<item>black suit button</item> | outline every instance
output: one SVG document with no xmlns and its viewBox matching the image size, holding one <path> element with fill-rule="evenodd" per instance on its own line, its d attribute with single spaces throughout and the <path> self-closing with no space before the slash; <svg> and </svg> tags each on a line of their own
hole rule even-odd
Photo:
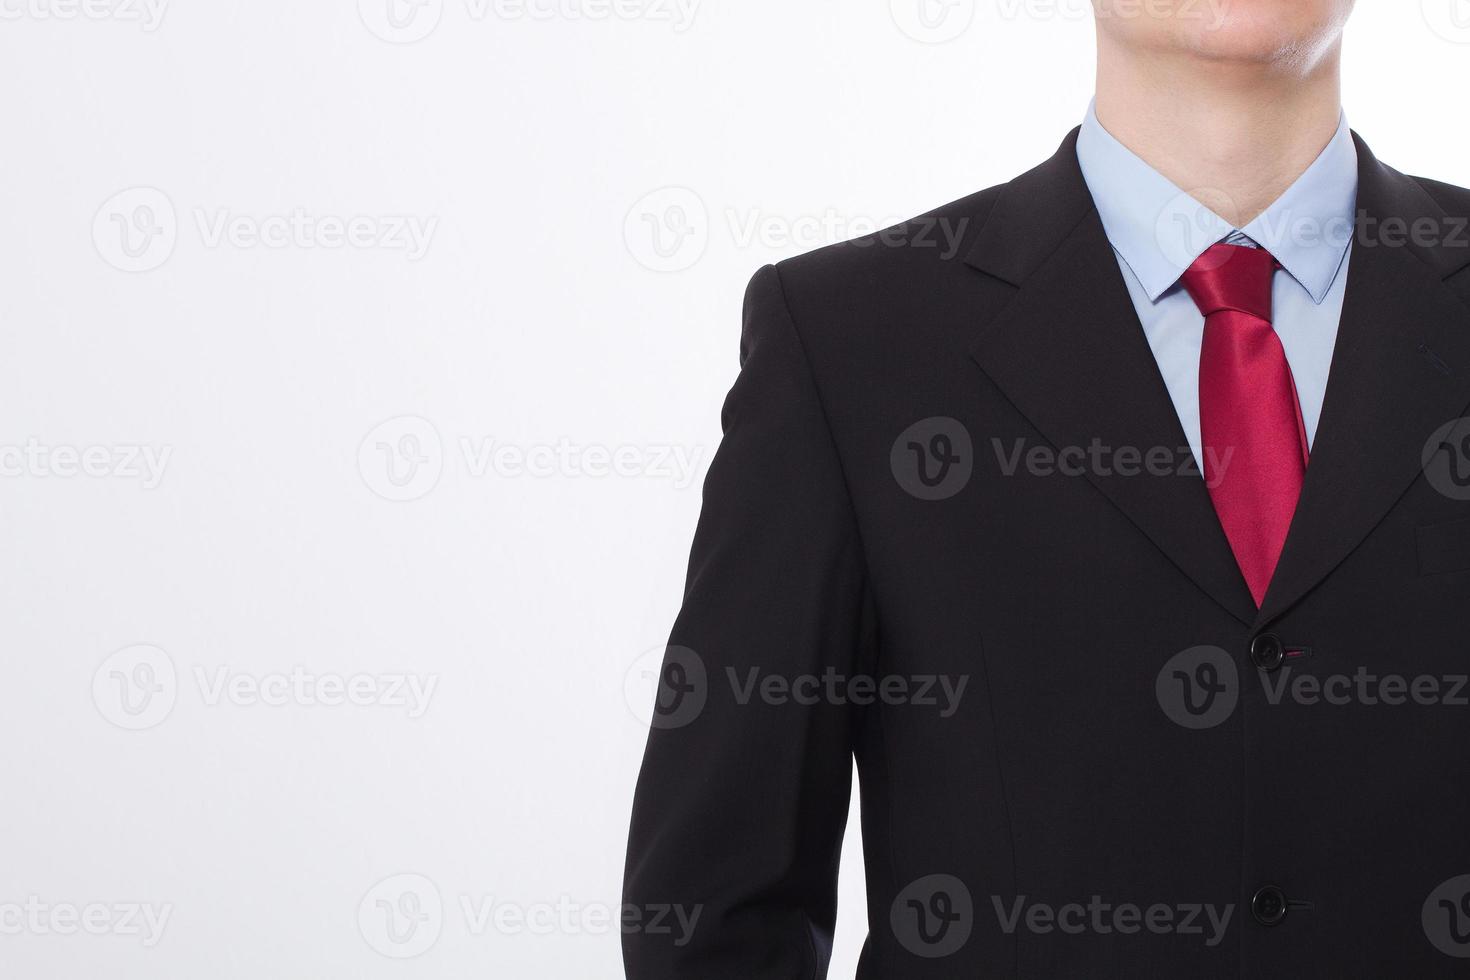
<svg viewBox="0 0 1470 980">
<path fill-rule="evenodd" d="M 1287 908 L 1287 900 L 1283 891 L 1278 886 L 1268 885 L 1257 890 L 1251 901 L 1251 912 L 1256 921 L 1264 926 L 1275 926 L 1282 922 L 1286 916 Z"/>
<path fill-rule="evenodd" d="M 1285 659 L 1285 649 L 1281 641 L 1276 635 L 1269 633 L 1259 634 L 1252 642 L 1250 649 L 1250 657 L 1255 666 L 1261 670 L 1269 672 L 1279 669 Z"/>
</svg>

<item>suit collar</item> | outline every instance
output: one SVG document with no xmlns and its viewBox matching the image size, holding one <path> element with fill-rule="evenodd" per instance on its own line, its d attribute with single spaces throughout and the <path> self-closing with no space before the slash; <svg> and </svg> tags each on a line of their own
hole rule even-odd
<svg viewBox="0 0 1470 980">
<path fill-rule="evenodd" d="M 1470 264 L 1463 217 L 1448 215 L 1418 182 L 1379 162 L 1359 138 L 1359 192 L 1354 248 L 1341 323 L 1324 400 L 1322 417 L 1302 493 L 1281 559 L 1256 621 L 1260 627 L 1279 617 L 1318 586 L 1372 531 L 1423 470 L 1425 445 L 1438 427 L 1464 414 L 1470 399 L 1470 334 L 1464 275 L 1448 282 Z"/>
<path fill-rule="evenodd" d="M 1417 182 L 1379 163 L 1365 144 L 1354 136 L 1358 163 L 1357 228 L 1343 315 L 1318 434 L 1301 499 L 1280 563 L 1261 610 L 1255 608 L 1200 478 L 1086 475 L 1189 579 L 1243 623 L 1261 628 L 1294 607 L 1355 549 L 1421 472 L 1423 447 L 1431 434 L 1470 404 L 1470 330 L 1466 330 L 1470 272 L 1448 285 L 1445 280 L 1470 266 L 1462 229 Z M 971 356 L 1012 403 L 1055 447 L 1086 446 L 1094 439 L 1115 447 L 1153 448 L 1187 445 L 1077 161 L 1075 129 L 1052 158 L 1003 187 L 965 260 L 969 265 L 1016 288 L 1010 303 L 978 329 Z"/>
<path fill-rule="evenodd" d="M 1451 215 L 1438 204 L 1419 180 L 1408 176 L 1379 161 L 1361 137 L 1354 133 L 1353 137 L 1359 161 L 1359 191 L 1356 238 L 1360 246 L 1394 249 L 1401 248 L 1424 263 L 1443 280 L 1470 266 L 1470 246 L 1467 242 L 1463 223 L 1465 215 Z M 1416 223 L 1420 224 L 1420 231 L 1413 230 Z"/>
<path fill-rule="evenodd" d="M 1012 285 L 1020 286 L 1087 214 L 1093 213 L 1093 203 L 1076 160 L 1076 145 L 1080 129 L 1074 129 L 1067 135 L 1054 155 L 1046 161 L 1005 184 L 966 257 L 968 264 Z"/>
<path fill-rule="evenodd" d="M 970 265 L 1017 288 L 1011 302 L 982 327 L 969 353 L 991 380 L 1046 441 L 1059 450 L 1093 446 L 1188 454 L 1188 445 L 1077 163 L 1075 129 L 1052 158 L 1004 187 L 966 259 Z M 1203 480 L 1197 475 L 1148 476 L 1089 469 L 1083 474 L 1184 574 L 1241 622 L 1248 624 L 1257 611 L 1215 515 Z"/>
</svg>

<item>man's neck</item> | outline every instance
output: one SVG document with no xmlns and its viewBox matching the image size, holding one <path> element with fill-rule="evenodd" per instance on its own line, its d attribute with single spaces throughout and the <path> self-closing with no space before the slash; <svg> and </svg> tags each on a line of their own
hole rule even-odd
<svg viewBox="0 0 1470 980">
<path fill-rule="evenodd" d="M 1266 210 L 1312 163 L 1336 133 L 1340 118 L 1340 50 L 1336 45 L 1307 64 L 1264 65 L 1206 61 L 1167 56 L 1140 58 L 1135 52 L 1119 50 L 1108 38 L 1100 38 L 1096 111 L 1100 123 L 1112 135 L 1166 177 L 1239 228 Z"/>
</svg>

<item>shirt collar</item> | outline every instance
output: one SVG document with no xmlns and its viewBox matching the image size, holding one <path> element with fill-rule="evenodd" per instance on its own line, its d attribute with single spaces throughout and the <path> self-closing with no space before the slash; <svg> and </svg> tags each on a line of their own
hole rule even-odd
<svg viewBox="0 0 1470 980">
<path fill-rule="evenodd" d="M 1222 240 L 1244 236 L 1269 251 L 1318 304 L 1323 301 L 1336 278 L 1352 238 L 1357 191 L 1357 151 L 1344 117 L 1340 117 L 1337 132 L 1309 168 L 1267 210 L 1239 230 L 1204 204 L 1183 191 L 1113 137 L 1100 124 L 1091 105 L 1077 139 L 1077 158 L 1108 238 L 1153 301 L 1157 300 L 1208 247 Z"/>
</svg>

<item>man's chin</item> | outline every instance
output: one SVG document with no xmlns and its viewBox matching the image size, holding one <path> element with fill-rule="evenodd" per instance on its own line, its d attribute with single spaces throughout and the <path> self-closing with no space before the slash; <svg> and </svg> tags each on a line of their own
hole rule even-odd
<svg viewBox="0 0 1470 980">
<path fill-rule="evenodd" d="M 1130 21 L 1122 6 L 1110 15 L 1107 5 L 1099 7 L 1100 27 L 1110 28 L 1128 46 L 1225 64 L 1236 63 L 1243 65 L 1314 64 L 1337 43 L 1350 6 L 1313 0 L 1284 3 L 1279 0 L 1194 0 L 1157 19 L 1142 18 Z M 1121 18 L 1111 25 L 1102 21 L 1108 16 Z"/>
</svg>

